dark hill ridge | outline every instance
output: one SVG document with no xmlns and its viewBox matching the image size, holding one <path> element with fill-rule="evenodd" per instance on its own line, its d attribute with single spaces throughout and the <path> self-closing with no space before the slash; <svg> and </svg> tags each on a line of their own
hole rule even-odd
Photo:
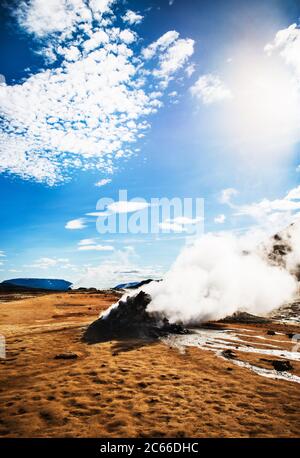
<svg viewBox="0 0 300 458">
<path fill-rule="evenodd" d="M 32 290 L 53 291 L 67 291 L 73 283 L 62 279 L 51 279 L 29 278 L 17 278 L 15 279 L 11 279 L 3 281 L 0 285 L 0 291 L 19 291 L 19 292 Z"/>
</svg>

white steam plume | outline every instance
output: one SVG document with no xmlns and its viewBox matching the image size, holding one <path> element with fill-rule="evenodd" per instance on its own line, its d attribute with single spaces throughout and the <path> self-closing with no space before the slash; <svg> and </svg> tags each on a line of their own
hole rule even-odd
<svg viewBox="0 0 300 458">
<path fill-rule="evenodd" d="M 295 277 L 282 266 L 272 264 L 264 250 L 246 251 L 243 239 L 235 237 L 231 234 L 220 235 L 206 234 L 192 245 L 183 249 L 172 267 L 165 277 L 163 282 L 150 284 L 141 288 L 152 296 L 152 301 L 148 307 L 148 312 L 160 312 L 167 316 L 171 322 L 181 321 L 185 324 L 194 324 L 208 320 L 214 320 L 221 319 L 238 311 L 245 311 L 250 313 L 263 315 L 278 307 L 293 297 L 297 289 L 297 282 Z"/>
</svg>

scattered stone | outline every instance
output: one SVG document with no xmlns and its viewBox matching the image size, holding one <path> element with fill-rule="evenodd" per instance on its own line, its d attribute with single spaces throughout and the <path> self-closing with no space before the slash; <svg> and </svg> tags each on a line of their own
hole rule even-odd
<svg viewBox="0 0 300 458">
<path fill-rule="evenodd" d="M 268 330 L 267 333 L 267 335 L 276 335 L 276 332 L 272 330 Z"/>
<path fill-rule="evenodd" d="M 236 358 L 237 356 L 231 349 L 227 349 L 222 351 L 222 356 L 226 358 L 231 359 Z"/>
<path fill-rule="evenodd" d="M 76 353 L 70 352 L 66 352 L 68 353 L 61 353 L 56 355 L 54 359 L 64 359 L 62 360 L 74 359 L 78 358 L 78 355 Z"/>
<path fill-rule="evenodd" d="M 289 371 L 293 369 L 293 366 L 291 365 L 290 361 L 286 360 L 285 361 L 277 360 L 272 360 L 271 362 L 273 366 L 276 371 Z"/>
</svg>

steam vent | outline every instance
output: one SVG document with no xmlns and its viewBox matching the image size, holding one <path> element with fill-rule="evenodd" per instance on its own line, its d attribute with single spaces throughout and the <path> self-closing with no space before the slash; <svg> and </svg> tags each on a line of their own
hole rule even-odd
<svg viewBox="0 0 300 458">
<path fill-rule="evenodd" d="M 96 320 L 88 327 L 83 336 L 83 340 L 89 343 L 101 342 L 118 339 L 134 338 L 149 339 L 155 339 L 171 333 L 176 334 L 187 334 L 189 331 L 179 324 L 170 324 L 166 318 L 153 314 L 149 314 L 146 309 L 151 300 L 151 296 L 141 291 L 136 295 L 119 301 L 118 305 L 110 310 L 109 314 Z"/>
</svg>

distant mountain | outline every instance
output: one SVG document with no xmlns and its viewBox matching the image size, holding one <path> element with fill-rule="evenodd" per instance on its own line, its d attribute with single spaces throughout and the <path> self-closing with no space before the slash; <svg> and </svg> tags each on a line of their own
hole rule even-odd
<svg viewBox="0 0 300 458">
<path fill-rule="evenodd" d="M 18 278 L 16 279 L 11 279 L 3 281 L 0 285 L 0 290 L 18 290 L 27 289 L 25 290 L 33 289 L 37 290 L 60 291 L 67 291 L 72 284 L 71 282 L 60 279 L 51 279 L 29 278 Z"/>
</svg>

